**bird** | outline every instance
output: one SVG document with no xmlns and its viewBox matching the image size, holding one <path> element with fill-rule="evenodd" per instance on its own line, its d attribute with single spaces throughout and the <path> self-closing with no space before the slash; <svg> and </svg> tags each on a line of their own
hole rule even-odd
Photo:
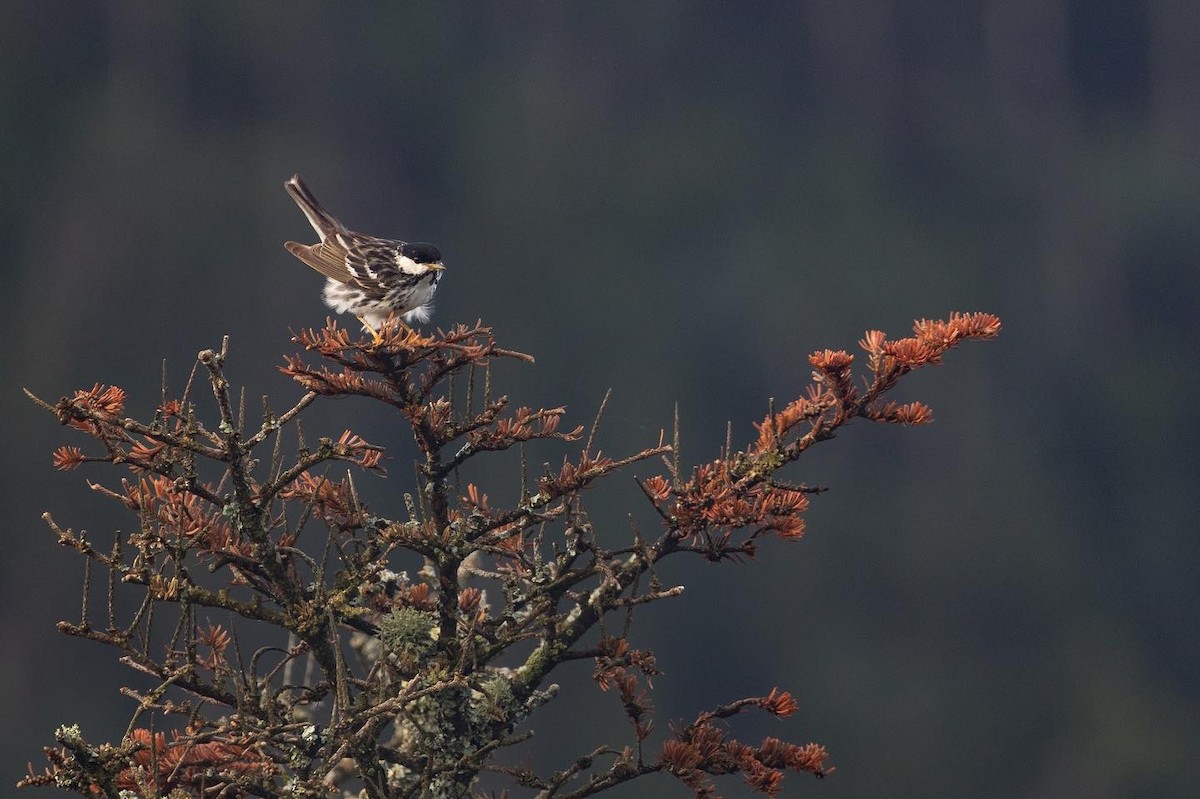
<svg viewBox="0 0 1200 799">
<path fill-rule="evenodd" d="M 284 246 L 295 257 L 327 278 L 323 293 L 324 303 L 337 313 L 352 313 L 373 336 L 377 345 L 382 339 L 379 329 L 390 313 L 394 313 L 408 324 L 428 321 L 432 311 L 432 300 L 445 268 L 440 251 L 433 244 L 380 238 L 352 231 L 324 210 L 297 173 L 285 182 L 285 188 L 304 214 L 321 240 L 311 246 L 288 240 Z"/>
</svg>

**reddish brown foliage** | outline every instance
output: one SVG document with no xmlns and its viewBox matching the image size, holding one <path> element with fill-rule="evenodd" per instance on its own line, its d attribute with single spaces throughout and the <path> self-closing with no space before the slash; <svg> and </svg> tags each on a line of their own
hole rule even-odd
<svg viewBox="0 0 1200 799">
<path fill-rule="evenodd" d="M 197 791 L 249 777 L 256 781 L 267 779 L 275 772 L 275 766 L 252 745 L 221 741 L 198 742 L 186 736 L 177 736 L 169 744 L 164 733 L 151 733 L 148 729 L 134 729 L 131 738 L 139 747 L 132 757 L 131 766 L 118 775 L 116 782 L 118 789 L 140 792 L 148 785 L 164 793 L 174 788 Z"/>
<path fill-rule="evenodd" d="M 64 471 L 68 471 L 77 468 L 88 460 L 80 448 L 73 446 L 61 446 L 53 452 L 52 457 L 54 468 Z"/>
<path fill-rule="evenodd" d="M 710 777 L 739 774 L 748 786 L 768 796 L 776 796 L 781 788 L 784 769 L 811 774 L 822 779 L 834 770 L 825 764 L 829 753 L 819 744 L 796 745 L 768 736 L 759 747 L 750 746 L 729 737 L 726 731 L 716 727 L 706 715 L 693 724 L 674 731 L 674 738 L 665 742 L 660 752 L 659 760 L 667 770 L 692 789 L 697 798 L 716 799 L 719 795 Z M 767 702 L 765 698 L 756 702 L 761 706 Z"/>
</svg>

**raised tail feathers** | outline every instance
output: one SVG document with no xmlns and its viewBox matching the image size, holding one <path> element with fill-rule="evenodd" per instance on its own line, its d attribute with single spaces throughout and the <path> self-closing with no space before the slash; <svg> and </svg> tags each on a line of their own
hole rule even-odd
<svg viewBox="0 0 1200 799">
<path fill-rule="evenodd" d="M 311 192 L 303 182 L 297 173 L 284 183 L 285 188 L 304 214 L 323 242 L 330 233 L 344 230 L 342 224 L 324 210 Z"/>
</svg>

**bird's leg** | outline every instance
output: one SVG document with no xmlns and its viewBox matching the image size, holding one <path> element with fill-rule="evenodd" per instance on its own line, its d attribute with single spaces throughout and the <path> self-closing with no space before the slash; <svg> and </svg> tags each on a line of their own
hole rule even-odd
<svg viewBox="0 0 1200 799">
<path fill-rule="evenodd" d="M 398 332 L 407 335 L 407 333 L 411 332 L 415 329 L 405 320 L 403 313 L 398 315 L 389 315 L 389 320 L 394 319 L 397 325 Z"/>
<path fill-rule="evenodd" d="M 359 315 L 358 319 L 361 323 L 364 329 L 371 333 L 373 339 L 373 343 L 377 346 L 382 343 L 383 339 L 382 335 L 362 317 Z"/>
</svg>

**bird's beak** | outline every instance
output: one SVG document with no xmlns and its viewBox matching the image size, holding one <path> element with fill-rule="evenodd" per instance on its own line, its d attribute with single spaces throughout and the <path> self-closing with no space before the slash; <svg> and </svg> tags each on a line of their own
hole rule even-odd
<svg viewBox="0 0 1200 799">
<path fill-rule="evenodd" d="M 444 270 L 445 266 L 440 263 L 435 264 L 428 264 L 427 266 L 429 270 L 439 272 Z"/>
</svg>

